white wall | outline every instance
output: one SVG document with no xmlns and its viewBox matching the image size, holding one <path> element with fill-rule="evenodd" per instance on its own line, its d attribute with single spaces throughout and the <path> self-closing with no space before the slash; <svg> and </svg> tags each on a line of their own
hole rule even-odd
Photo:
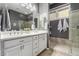
<svg viewBox="0 0 79 59">
<path fill-rule="evenodd" d="M 36 3 L 34 4 L 35 8 L 35 11 L 33 11 L 33 25 L 32 23 L 33 28 L 31 29 L 35 29 L 34 18 L 38 18 L 39 20 L 38 8 L 38 4 Z"/>
<path fill-rule="evenodd" d="M 36 17 L 38 16 L 38 4 L 34 4 L 35 8 L 35 11 L 33 12 L 33 16 Z"/>
<path fill-rule="evenodd" d="M 33 21 L 34 19 L 34 18 L 38 18 L 38 28 L 45 29 L 47 29 L 48 15 L 48 4 L 46 3 L 38 3 L 40 4 L 35 4 L 36 9 L 37 10 L 33 12 Z M 46 18 L 46 23 L 44 22 L 44 18 Z M 39 11 L 38 12 L 38 10 L 39 10 Z M 34 24 L 34 23 L 33 22 L 33 24 Z"/>
<path fill-rule="evenodd" d="M 40 3 L 39 6 L 39 15 L 40 23 L 42 28 L 47 29 L 48 17 L 48 3 Z M 46 23 L 44 22 L 44 18 L 46 18 Z M 44 24 L 45 24 L 45 25 L 44 26 Z"/>
</svg>

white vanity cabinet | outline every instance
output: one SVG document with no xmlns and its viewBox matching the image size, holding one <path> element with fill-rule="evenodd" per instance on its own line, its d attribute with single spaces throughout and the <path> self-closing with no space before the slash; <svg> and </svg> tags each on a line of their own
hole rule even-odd
<svg viewBox="0 0 79 59">
<path fill-rule="evenodd" d="M 4 56 L 19 56 L 20 50 L 20 46 L 16 46 L 16 47 L 9 48 L 4 50 Z"/>
<path fill-rule="evenodd" d="M 5 52 L 4 55 L 7 56 L 32 56 L 32 42 L 29 43 L 31 44 L 26 44 L 14 47 L 6 49 L 5 48 Z"/>
<path fill-rule="evenodd" d="M 39 51 L 39 44 L 38 35 L 34 36 L 33 37 L 33 53 L 34 57 L 36 55 L 38 55 Z"/>
<path fill-rule="evenodd" d="M 5 57 L 6 56 L 18 56 L 19 55 L 20 47 L 19 39 L 11 39 L 13 40 L 4 41 L 3 45 L 4 43 L 3 47 L 4 45 L 4 53 L 3 51 Z"/>
<path fill-rule="evenodd" d="M 32 56 L 32 37 L 25 37 L 27 38 L 16 39 L 18 40 L 5 41 L 4 44 L 4 55 L 7 56 Z M 8 43 L 8 47 L 7 45 Z M 13 42 L 12 43 L 12 41 L 13 41 Z M 6 44 L 6 45 L 5 46 L 5 44 Z M 7 46 L 7 47 L 6 48 L 6 46 Z"/>
<path fill-rule="evenodd" d="M 46 47 L 47 49 L 47 34 L 40 34 L 39 37 L 39 52 L 43 51 Z"/>
<path fill-rule="evenodd" d="M 47 34 L 43 33 L 45 34 L 40 34 L 36 36 L 33 36 L 33 54 L 34 56 L 37 55 L 45 49 L 47 48 Z"/>
<path fill-rule="evenodd" d="M 2 54 L 0 55 L 9 56 L 36 56 L 37 55 L 45 49 L 47 48 L 47 33 L 41 33 L 33 35 L 32 35 L 19 38 L 20 37 L 11 39 L 3 40 L 3 45 L 0 46 L 4 47 L 2 49 L 4 50 L 0 51 Z"/>
<path fill-rule="evenodd" d="M 23 38 L 20 40 L 21 48 L 20 50 L 21 54 L 20 52 L 21 56 L 32 56 L 32 36 L 29 37 Z"/>
<path fill-rule="evenodd" d="M 21 56 L 32 56 L 32 42 L 27 42 L 29 43 L 25 43 L 21 46 L 23 47 L 21 50 Z"/>
</svg>

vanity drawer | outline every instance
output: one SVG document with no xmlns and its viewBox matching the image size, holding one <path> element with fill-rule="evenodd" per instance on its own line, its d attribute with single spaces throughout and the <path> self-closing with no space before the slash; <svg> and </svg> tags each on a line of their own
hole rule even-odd
<svg viewBox="0 0 79 59">
<path fill-rule="evenodd" d="M 44 36 L 44 34 L 40 34 L 39 37 L 39 38 L 43 38 Z"/>
<path fill-rule="evenodd" d="M 19 44 L 19 39 L 16 40 L 4 41 L 4 48 L 8 48 L 16 46 Z"/>
<path fill-rule="evenodd" d="M 20 43 L 24 43 L 32 41 L 32 37 L 25 37 L 27 38 L 23 38 L 19 40 Z"/>
<path fill-rule="evenodd" d="M 38 36 L 36 35 L 37 36 L 33 36 L 33 40 L 38 40 Z"/>
<path fill-rule="evenodd" d="M 32 37 L 27 37 L 25 38 L 17 39 L 8 41 L 4 41 L 4 48 L 8 48 L 16 46 L 22 43 L 24 43 L 32 41 Z"/>
<path fill-rule="evenodd" d="M 48 37 L 47 36 L 47 34 L 41 34 L 37 37 L 42 38 Z"/>
<path fill-rule="evenodd" d="M 38 40 L 34 40 L 33 43 L 33 48 L 38 48 Z"/>
</svg>

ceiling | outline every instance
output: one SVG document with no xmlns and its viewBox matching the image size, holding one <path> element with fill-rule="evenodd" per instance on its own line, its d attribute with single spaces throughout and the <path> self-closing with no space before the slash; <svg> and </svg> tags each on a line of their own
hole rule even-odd
<svg viewBox="0 0 79 59">
<path fill-rule="evenodd" d="M 7 8 L 21 13 L 26 14 L 30 14 L 32 12 L 30 10 L 25 8 L 26 7 L 21 6 L 21 3 L 0 3 L 0 8 L 1 10 L 3 6 L 6 5 L 7 5 Z"/>
</svg>

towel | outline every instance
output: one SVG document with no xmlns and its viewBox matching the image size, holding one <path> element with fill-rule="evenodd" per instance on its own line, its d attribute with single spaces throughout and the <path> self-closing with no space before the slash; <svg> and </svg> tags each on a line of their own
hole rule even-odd
<svg viewBox="0 0 79 59">
<path fill-rule="evenodd" d="M 11 24 L 9 14 L 8 9 L 6 5 L 4 5 L 2 12 L 2 29 L 3 31 L 7 31 L 11 29 Z"/>
<path fill-rule="evenodd" d="M 67 29 L 69 26 L 67 22 L 66 17 L 63 22 L 63 30 L 64 32 L 68 30 Z"/>
<path fill-rule="evenodd" d="M 10 16 L 7 8 L 6 7 L 7 18 L 6 17 L 7 23 L 7 28 L 5 29 L 9 30 L 11 29 L 11 27 Z"/>
<path fill-rule="evenodd" d="M 63 29 L 61 20 L 59 20 L 58 27 L 59 32 L 61 32 Z"/>
<path fill-rule="evenodd" d="M 2 13 L 2 20 L 1 23 L 2 21 L 1 27 L 2 25 L 1 30 L 4 31 L 5 31 L 5 8 L 3 6 Z"/>
</svg>

